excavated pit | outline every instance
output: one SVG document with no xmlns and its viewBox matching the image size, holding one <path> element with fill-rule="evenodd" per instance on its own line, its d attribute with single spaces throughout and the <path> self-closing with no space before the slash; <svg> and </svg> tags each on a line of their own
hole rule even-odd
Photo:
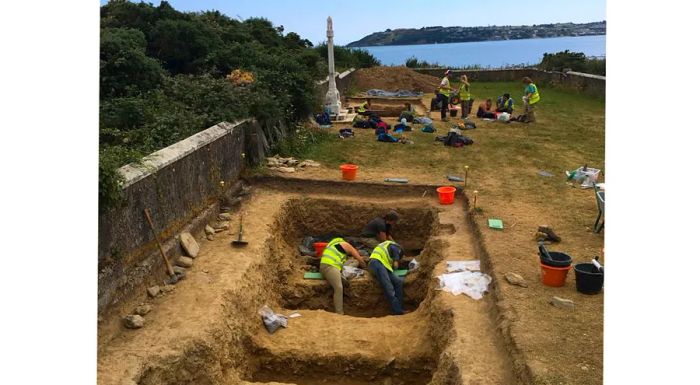
<svg viewBox="0 0 700 385">
<path fill-rule="evenodd" d="M 257 261 L 247 269 L 237 290 L 226 294 L 225 321 L 214 334 L 217 343 L 193 346 L 185 356 L 151 361 L 136 382 L 140 385 L 172 384 L 263 384 L 271 382 L 283 384 L 314 385 L 326 384 L 345 385 L 385 384 L 400 385 L 462 384 L 453 356 L 444 352 L 454 335 L 454 315 L 437 297 L 433 275 L 435 266 L 443 260 L 450 243 L 434 237 L 455 232 L 454 226 L 439 225 L 438 209 L 417 201 L 403 201 L 399 203 L 367 203 L 338 199 L 311 198 L 302 195 L 281 201 L 262 248 L 257 250 Z M 308 269 L 298 247 L 305 236 L 327 234 L 359 236 L 363 226 L 372 219 L 385 213 L 388 208 L 394 208 L 400 215 L 400 221 L 393 231 L 395 238 L 421 266 L 405 277 L 405 304 L 410 313 L 402 316 L 390 316 L 388 304 L 378 283 L 369 275 L 351 280 L 350 296 L 344 300 L 345 316 L 333 313 L 332 290 L 325 280 L 305 280 L 302 275 Z M 269 334 L 261 325 L 257 310 L 264 304 L 286 315 L 297 309 L 303 317 L 290 319 L 288 328 Z"/>
<path fill-rule="evenodd" d="M 303 279 L 303 272 L 313 270 L 313 266 L 307 264 L 308 258 L 300 254 L 298 247 L 304 237 L 321 235 L 342 236 L 346 239 L 359 237 L 363 226 L 375 217 L 383 215 L 387 209 L 383 206 L 316 199 L 293 199 L 288 202 L 284 211 L 294 214 L 284 216 L 280 237 L 283 243 L 278 251 L 283 254 L 280 264 L 288 264 L 290 272 L 285 275 L 281 287 L 282 306 L 290 310 L 304 309 L 333 311 L 332 289 L 325 280 L 315 280 Z M 433 269 L 440 258 L 436 249 L 425 243 L 437 228 L 437 212 L 433 209 L 422 207 L 405 207 L 396 209 L 401 219 L 393 231 L 394 238 L 404 249 L 406 254 L 400 264 L 400 268 L 406 268 L 409 261 L 415 258 L 420 262 L 420 269 L 407 273 L 404 284 L 404 304 L 407 311 L 415 311 L 424 299 L 428 290 L 428 282 L 431 278 Z M 361 317 L 377 317 L 390 315 L 390 308 L 377 281 L 366 271 L 365 275 L 350 280 L 344 294 L 344 311 L 346 315 Z"/>
</svg>

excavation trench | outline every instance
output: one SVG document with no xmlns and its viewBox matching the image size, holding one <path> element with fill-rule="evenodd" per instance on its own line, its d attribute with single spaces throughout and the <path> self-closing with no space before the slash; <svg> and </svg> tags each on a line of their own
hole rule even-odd
<svg viewBox="0 0 700 385">
<path fill-rule="evenodd" d="M 389 306 L 378 283 L 368 274 L 350 281 L 350 295 L 344 300 L 345 316 L 332 313 L 332 289 L 325 281 L 303 279 L 304 272 L 310 269 L 297 247 L 307 235 L 334 234 L 348 237 L 359 236 L 363 225 L 386 211 L 387 206 L 369 198 L 367 203 L 338 199 L 298 197 L 282 199 L 273 220 L 267 227 L 269 234 L 246 267 L 236 288 L 226 292 L 222 325 L 211 333 L 214 339 L 194 344 L 179 357 L 165 357 L 149 362 L 136 379 L 137 384 L 229 384 L 274 383 L 308 385 L 325 384 L 345 385 L 386 384 L 398 385 L 462 384 L 462 377 L 454 355 L 446 350 L 455 338 L 454 313 L 434 289 L 436 282 L 433 278 L 436 265 L 444 260 L 451 245 L 439 236 L 456 232 L 454 226 L 440 225 L 438 209 L 417 200 L 406 200 L 391 205 L 401 216 L 393 237 L 420 262 L 420 267 L 405 277 L 405 304 L 410 313 L 400 316 L 389 316 Z M 297 310 L 302 316 L 289 319 L 289 326 L 270 334 L 262 327 L 257 311 L 264 304 L 285 315 Z"/>
</svg>

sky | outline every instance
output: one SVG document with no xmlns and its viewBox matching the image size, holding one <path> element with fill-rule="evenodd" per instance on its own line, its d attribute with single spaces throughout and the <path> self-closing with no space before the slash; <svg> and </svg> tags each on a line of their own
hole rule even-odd
<svg viewBox="0 0 700 385">
<path fill-rule="evenodd" d="M 180 11 L 194 11 L 217 10 L 233 18 L 265 17 L 275 25 L 283 25 L 285 33 L 294 32 L 316 44 L 325 41 L 326 19 L 329 15 L 334 19 L 335 44 L 344 45 L 375 32 L 400 28 L 418 28 L 426 26 L 451 26 L 526 25 L 565 22 L 581 23 L 606 20 L 606 0 L 495 0 L 491 2 L 467 0 L 459 0 L 451 2 L 441 2 L 433 0 L 394 0 L 368 1 L 300 0 L 292 1 L 270 0 L 169 0 L 172 7 Z M 106 4 L 108 0 L 101 0 L 101 4 Z M 160 1 L 148 1 L 158 5 Z"/>
</svg>

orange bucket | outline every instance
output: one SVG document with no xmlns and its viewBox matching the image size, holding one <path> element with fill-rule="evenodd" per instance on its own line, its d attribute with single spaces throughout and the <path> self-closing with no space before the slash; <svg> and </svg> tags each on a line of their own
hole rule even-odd
<svg viewBox="0 0 700 385">
<path fill-rule="evenodd" d="M 316 254 L 317 257 L 321 257 L 323 253 L 323 252 L 326 247 L 328 243 L 324 242 L 317 242 L 313 244 Z"/>
<path fill-rule="evenodd" d="M 571 265 L 564 267 L 556 267 L 550 266 L 540 263 L 542 275 L 542 282 L 547 286 L 555 287 L 559 287 L 564 286 L 565 281 L 569 270 L 571 269 Z"/>
<path fill-rule="evenodd" d="M 453 203 L 454 201 L 454 197 L 456 189 L 455 187 L 449 186 L 445 186 L 435 189 L 438 193 L 439 201 L 439 203 L 445 205 L 449 205 Z"/>
<path fill-rule="evenodd" d="M 347 180 L 354 180 L 356 176 L 359 166 L 352 164 L 344 164 L 340 166 L 340 167 L 342 174 L 342 179 Z"/>
</svg>

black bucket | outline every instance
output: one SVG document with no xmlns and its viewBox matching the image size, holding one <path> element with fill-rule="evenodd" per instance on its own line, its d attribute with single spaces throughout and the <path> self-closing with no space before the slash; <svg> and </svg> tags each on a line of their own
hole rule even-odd
<svg viewBox="0 0 700 385">
<path fill-rule="evenodd" d="M 543 264 L 548 266 L 557 267 L 565 267 L 570 266 L 572 261 L 572 257 L 567 254 L 560 252 L 549 252 L 551 259 L 547 258 L 544 254 L 540 253 L 540 259 Z"/>
<path fill-rule="evenodd" d="M 574 266 L 576 281 L 576 287 L 578 292 L 585 294 L 598 294 L 602 288 L 604 279 L 603 273 L 600 273 L 593 263 L 579 263 Z"/>
</svg>

